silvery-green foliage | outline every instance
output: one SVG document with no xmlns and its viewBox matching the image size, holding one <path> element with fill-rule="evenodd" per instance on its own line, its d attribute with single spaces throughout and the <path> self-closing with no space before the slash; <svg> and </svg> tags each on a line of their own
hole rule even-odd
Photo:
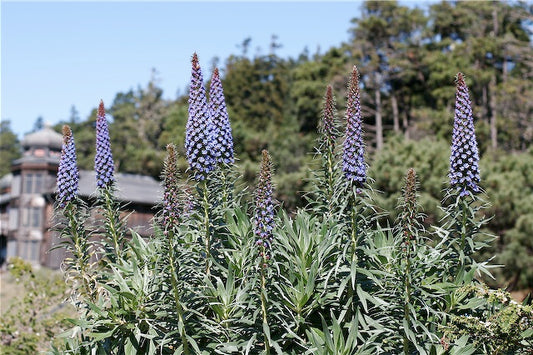
<svg viewBox="0 0 533 355">
<path fill-rule="evenodd" d="M 464 329 L 474 329 L 491 317 L 506 314 L 508 304 L 467 299 L 464 288 L 482 285 L 476 278 L 481 273 L 489 273 L 489 263 L 476 261 L 473 255 L 488 243 L 481 233 L 485 218 L 480 216 L 486 204 L 479 195 L 452 188 L 447 190 L 443 205 L 445 217 L 441 225 L 424 230 L 417 200 L 417 184 L 414 170 L 409 170 L 396 222 L 391 226 L 377 223 L 387 212 L 377 207 L 372 178 L 367 177 L 357 83 L 357 74 L 353 71 L 348 114 L 352 119 L 345 134 L 343 147 L 339 146 L 334 100 L 330 87 L 326 93 L 322 134 L 315 158 L 321 161 L 313 179 L 314 190 L 309 196 L 309 206 L 289 213 L 278 208 L 272 183 L 273 165 L 267 152 L 258 171 L 258 185 L 255 194 L 236 188 L 239 178 L 234 164 L 211 164 L 203 170 L 192 165 L 186 185 L 178 182 L 175 149 L 171 145 L 163 173 L 164 187 L 163 211 L 154 218 L 152 235 L 145 239 L 127 228 L 113 186 L 100 187 L 96 205 L 90 208 L 75 198 L 58 210 L 62 215 L 61 234 L 72 257 L 67 260 L 68 282 L 74 285 L 73 300 L 79 311 L 79 318 L 71 320 L 74 326 L 66 335 L 64 353 L 90 354 L 462 354 L 494 351 L 494 347 L 482 343 L 483 334 L 464 334 Z M 189 136 L 188 152 L 201 163 L 194 147 L 212 147 L 211 139 L 203 134 Z M 86 220 L 93 207 L 103 215 L 101 225 L 87 225 Z M 191 100 L 192 118 L 206 106 L 203 100 Z M 525 343 L 530 331 L 519 333 L 510 331 L 504 334 Z M 101 236 L 102 242 L 92 244 L 90 236 Z M 250 206 L 242 201 L 254 201 Z"/>
</svg>

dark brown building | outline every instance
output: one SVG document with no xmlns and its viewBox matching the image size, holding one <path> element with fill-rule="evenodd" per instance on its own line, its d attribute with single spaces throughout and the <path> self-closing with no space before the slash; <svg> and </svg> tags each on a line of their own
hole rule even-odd
<svg viewBox="0 0 533 355">
<path fill-rule="evenodd" d="M 48 126 L 39 131 L 26 135 L 22 141 L 23 156 L 13 162 L 10 173 L 0 179 L 0 259 L 18 256 L 34 264 L 55 268 L 59 267 L 65 255 L 62 249 L 49 250 L 58 242 L 58 234 L 51 230 L 56 183 L 56 177 L 62 145 L 62 136 Z M 151 177 L 147 176 L 127 174 L 116 174 L 118 197 L 126 206 L 124 213 L 129 213 L 128 226 L 136 230 L 142 235 L 148 235 L 155 206 L 159 203 L 162 190 L 160 183 Z M 94 171 L 81 171 L 80 172 L 79 192 L 82 198 L 89 199 L 94 198 L 96 189 L 96 180 Z"/>
</svg>

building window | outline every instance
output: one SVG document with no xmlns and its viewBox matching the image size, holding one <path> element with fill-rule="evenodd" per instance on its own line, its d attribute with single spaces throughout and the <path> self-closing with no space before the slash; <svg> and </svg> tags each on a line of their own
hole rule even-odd
<svg viewBox="0 0 533 355">
<path fill-rule="evenodd" d="M 43 184 L 44 174 L 40 173 L 30 173 L 24 175 L 24 188 L 23 193 L 31 194 L 32 193 L 39 193 L 43 192 Z"/>
<path fill-rule="evenodd" d="M 18 256 L 27 261 L 30 261 L 36 263 L 40 261 L 39 259 L 40 241 L 36 240 L 22 240 L 24 241 L 19 241 Z"/>
<path fill-rule="evenodd" d="M 23 208 L 22 215 L 22 226 L 26 227 L 30 227 L 37 228 L 41 227 L 41 219 L 42 215 L 40 207 L 25 207 L 27 208 Z"/>
</svg>

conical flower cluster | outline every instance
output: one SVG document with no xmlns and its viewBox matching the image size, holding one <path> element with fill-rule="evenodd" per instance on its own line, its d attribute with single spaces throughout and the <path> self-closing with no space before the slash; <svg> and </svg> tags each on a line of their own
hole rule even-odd
<svg viewBox="0 0 533 355">
<path fill-rule="evenodd" d="M 328 84 L 326 91 L 324 102 L 323 111 L 323 118 L 322 123 L 319 129 L 324 141 L 328 147 L 330 147 L 332 152 L 335 148 L 335 143 L 339 133 L 338 133 L 336 124 L 337 114 L 335 103 L 335 98 L 333 92 L 332 86 Z"/>
<path fill-rule="evenodd" d="M 218 68 L 215 68 L 212 76 L 209 94 L 209 108 L 214 127 L 214 147 L 217 163 L 231 164 L 234 163 L 234 156 L 232 132 L 229 119 L 224 96 L 222 84 L 219 75 Z"/>
<path fill-rule="evenodd" d="M 455 112 L 452 138 L 450 162 L 450 171 L 449 175 L 450 181 L 450 185 L 457 188 L 460 196 L 465 196 L 471 193 L 479 193 L 478 183 L 480 182 L 479 159 L 479 154 L 475 134 L 471 103 L 467 87 L 462 73 L 458 73 L 457 80 Z"/>
<path fill-rule="evenodd" d="M 76 151 L 74 139 L 72 132 L 69 126 L 65 125 L 63 128 L 63 143 L 57 177 L 57 199 L 59 206 L 64 207 L 70 201 L 75 200 L 78 194 L 79 174 L 77 163 Z"/>
<path fill-rule="evenodd" d="M 178 185 L 179 180 L 177 166 L 177 153 L 174 144 L 167 144 L 167 156 L 164 163 L 163 174 L 163 183 L 164 187 L 163 200 L 163 208 L 162 213 L 164 225 L 169 227 L 180 218 L 181 210 L 180 198 L 179 194 Z"/>
<path fill-rule="evenodd" d="M 400 215 L 400 220 L 405 244 L 409 244 L 414 238 L 413 228 L 417 223 L 417 176 L 415 171 L 413 168 L 409 168 L 405 178 L 405 183 L 403 191 L 402 211 Z"/>
<path fill-rule="evenodd" d="M 262 159 L 260 171 L 258 179 L 258 184 L 256 189 L 255 204 L 256 210 L 254 220 L 253 230 L 257 238 L 257 245 L 262 246 L 266 249 L 270 248 L 273 240 L 274 218 L 274 204 L 273 197 L 272 174 L 272 165 L 271 158 L 267 150 L 262 150 Z"/>
<path fill-rule="evenodd" d="M 188 111 L 189 115 L 186 127 L 185 145 L 187 158 L 190 167 L 196 180 L 205 180 L 206 174 L 215 169 L 216 161 L 214 143 L 213 126 L 207 102 L 205 90 L 203 83 L 203 77 L 196 52 L 192 59 L 192 73 L 189 97 L 188 101 L 189 105 Z"/>
<path fill-rule="evenodd" d="M 360 104 L 359 73 L 356 66 L 354 66 L 348 89 L 347 97 L 346 118 L 346 129 L 343 154 L 343 171 L 347 180 L 358 187 L 363 187 L 366 180 L 366 166 L 364 158 L 364 146 L 362 132 L 362 122 Z"/>
<path fill-rule="evenodd" d="M 97 185 L 98 188 L 106 188 L 111 186 L 114 182 L 114 164 L 111 151 L 109 131 L 105 114 L 104 103 L 101 101 L 98 109 L 96 125 L 96 143 L 95 166 Z"/>
</svg>

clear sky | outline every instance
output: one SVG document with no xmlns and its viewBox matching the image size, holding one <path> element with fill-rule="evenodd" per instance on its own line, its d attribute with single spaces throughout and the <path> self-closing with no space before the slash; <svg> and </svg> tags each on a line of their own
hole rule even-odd
<svg viewBox="0 0 533 355">
<path fill-rule="evenodd" d="M 25 2 L 1 1 L 1 118 L 10 120 L 12 130 L 20 136 L 31 130 L 37 117 L 42 116 L 45 122 L 54 123 L 69 118 L 71 105 L 75 105 L 81 119 L 85 119 L 102 98 L 106 105 L 111 105 L 116 93 L 147 85 L 153 68 L 157 69 L 165 98 L 175 99 L 178 92 L 184 93 L 190 77 L 190 59 L 195 50 L 199 56 L 205 78 L 209 77 L 212 58 L 219 57 L 222 63 L 231 54 L 240 54 L 239 46 L 247 36 L 252 38 L 249 53 L 253 56 L 260 46 L 262 53 L 267 53 L 271 37 L 274 33 L 283 47 L 276 52 L 283 57 L 297 57 L 307 47 L 312 54 L 320 48 L 321 53 L 349 39 L 350 20 L 359 14 L 361 2 L 303 2 L 202 1 L 190 2 L 116 2 Z"/>
</svg>

